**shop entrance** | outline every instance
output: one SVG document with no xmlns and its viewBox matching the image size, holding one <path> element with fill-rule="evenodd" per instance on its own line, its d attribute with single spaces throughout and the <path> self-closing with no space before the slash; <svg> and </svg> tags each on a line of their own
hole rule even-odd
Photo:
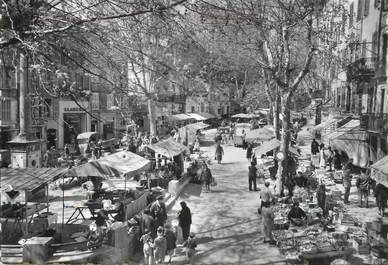
<svg viewBox="0 0 388 265">
<path fill-rule="evenodd" d="M 64 144 L 69 144 L 73 146 L 75 146 L 76 142 L 76 136 L 82 132 L 82 116 L 84 115 L 76 114 L 64 114 Z"/>
</svg>

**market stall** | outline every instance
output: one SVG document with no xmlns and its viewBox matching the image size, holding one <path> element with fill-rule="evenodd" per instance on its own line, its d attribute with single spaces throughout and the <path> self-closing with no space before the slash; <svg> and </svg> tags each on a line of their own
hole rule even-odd
<svg viewBox="0 0 388 265">
<path fill-rule="evenodd" d="M 181 137 L 181 143 L 185 145 L 194 145 L 195 140 L 197 136 L 200 136 L 201 129 L 202 130 L 211 126 L 202 122 L 198 122 L 196 123 L 189 124 L 180 128 L 179 129 L 179 133 Z"/>
<path fill-rule="evenodd" d="M 61 168 L 28 168 L 24 169 L 20 168 L 3 168 L 0 170 L 1 184 L 1 209 L 0 214 L 2 229 L 2 233 L 11 237 L 3 236 L 3 243 L 9 240 L 17 240 L 17 235 L 21 236 L 30 234 L 32 232 L 43 232 L 52 224 L 56 223 L 56 215 L 49 212 L 48 184 L 63 175 L 66 170 Z"/>
<path fill-rule="evenodd" d="M 271 140 L 271 139 L 275 138 L 275 134 L 274 129 L 272 126 L 265 126 L 265 127 L 253 130 L 248 131 L 245 138 L 246 142 L 259 144 L 257 143 L 262 143 L 265 141 Z"/>
</svg>

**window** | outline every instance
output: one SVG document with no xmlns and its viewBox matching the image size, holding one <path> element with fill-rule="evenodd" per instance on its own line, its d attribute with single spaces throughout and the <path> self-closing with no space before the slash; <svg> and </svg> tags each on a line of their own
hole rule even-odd
<svg viewBox="0 0 388 265">
<path fill-rule="evenodd" d="M 357 13 L 357 21 L 361 20 L 362 18 L 363 1 L 364 0 L 358 0 Z"/>
<path fill-rule="evenodd" d="M 369 15 L 370 1 L 371 0 L 365 0 L 364 11 L 364 16 L 367 17 Z"/>
<path fill-rule="evenodd" d="M 195 112 L 195 107 L 193 106 L 192 105 L 191 110 L 192 113 Z"/>
<path fill-rule="evenodd" d="M 11 119 L 11 101 L 10 99 L 6 99 L 2 100 L 0 98 L 0 121 L 10 121 Z"/>
</svg>

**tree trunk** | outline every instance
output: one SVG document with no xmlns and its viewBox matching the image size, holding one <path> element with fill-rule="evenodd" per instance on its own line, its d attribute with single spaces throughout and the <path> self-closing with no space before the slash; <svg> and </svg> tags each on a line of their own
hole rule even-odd
<svg viewBox="0 0 388 265">
<path fill-rule="evenodd" d="M 147 99 L 148 110 L 148 114 L 150 130 L 150 135 L 157 135 L 156 124 L 156 122 L 154 110 L 154 104 L 155 104 L 151 98 Z"/>
<path fill-rule="evenodd" d="M 274 103 L 273 104 L 273 124 L 275 131 L 275 135 L 276 139 L 280 140 L 281 139 L 280 132 L 280 121 L 279 117 L 280 111 L 280 97 L 279 93 L 276 93 L 275 98 L 276 98 Z"/>
<path fill-rule="evenodd" d="M 288 155 L 290 140 L 291 139 L 290 134 L 291 125 L 290 118 L 290 107 L 289 107 L 291 95 L 287 93 L 281 96 L 281 105 L 283 118 L 282 125 L 281 141 L 280 150 L 284 155 L 284 161 L 279 161 L 278 165 L 278 170 L 277 174 L 278 176 L 276 186 L 276 192 L 279 196 L 282 192 L 283 188 L 283 183 L 288 174 L 286 174 L 288 171 L 287 165 L 288 163 Z"/>
</svg>

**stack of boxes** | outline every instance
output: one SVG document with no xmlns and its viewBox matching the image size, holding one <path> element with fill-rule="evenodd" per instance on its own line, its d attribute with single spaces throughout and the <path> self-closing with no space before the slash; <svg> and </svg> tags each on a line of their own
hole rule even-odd
<svg viewBox="0 0 388 265">
<path fill-rule="evenodd" d="M 369 241 L 371 245 L 371 254 L 376 257 L 384 258 L 388 258 L 388 218 L 380 218 L 372 222 L 366 224 L 367 232 Z"/>
</svg>

